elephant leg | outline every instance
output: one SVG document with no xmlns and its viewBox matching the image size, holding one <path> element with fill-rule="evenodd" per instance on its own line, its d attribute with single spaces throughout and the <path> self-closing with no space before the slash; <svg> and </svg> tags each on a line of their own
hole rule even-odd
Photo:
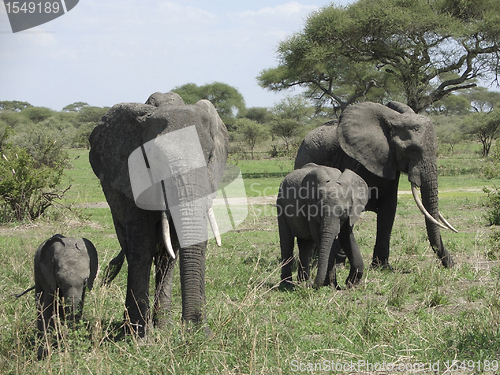
<svg viewBox="0 0 500 375">
<path fill-rule="evenodd" d="M 155 279 L 156 283 L 153 321 L 155 326 L 160 328 L 164 328 L 170 319 L 171 304 L 173 281 L 173 275 L 176 259 L 172 259 L 168 254 L 163 243 L 161 243 L 157 256 L 155 258 Z M 179 245 L 177 240 L 173 245 L 177 258 Z"/>
<path fill-rule="evenodd" d="M 280 285 L 283 287 L 288 288 L 292 287 L 292 267 L 293 259 L 294 237 L 283 215 L 279 215 L 278 218 L 279 233 L 281 253 L 281 281 Z"/>
<path fill-rule="evenodd" d="M 377 214 L 377 228 L 376 241 L 373 254 L 372 265 L 373 268 L 379 268 L 379 267 L 391 269 L 389 263 L 390 241 L 391 235 L 396 213 L 397 203 L 397 190 L 399 178 L 396 178 L 387 189 L 383 197 L 379 198 L 377 206 L 378 207 Z"/>
<path fill-rule="evenodd" d="M 350 272 L 346 280 L 346 283 L 348 287 L 358 283 L 362 277 L 364 271 L 364 267 L 363 260 L 360 253 L 359 248 L 352 231 L 352 226 L 350 226 L 348 221 L 346 220 L 342 226 L 339 235 L 339 241 L 341 245 L 345 250 L 345 251 L 350 263 Z"/>
<path fill-rule="evenodd" d="M 310 263 L 312 251 L 315 247 L 315 242 L 311 239 L 301 239 L 297 239 L 299 251 L 299 258 L 298 281 L 310 281 Z"/>
<path fill-rule="evenodd" d="M 127 292 L 126 297 L 126 306 L 129 322 L 131 331 L 142 337 L 146 336 L 147 327 L 149 320 L 149 293 L 150 271 L 156 247 L 156 240 L 155 225 L 151 224 L 147 217 L 141 217 L 140 215 L 132 222 L 128 222 L 126 226 L 127 246 L 126 254 L 128 265 Z"/>
</svg>

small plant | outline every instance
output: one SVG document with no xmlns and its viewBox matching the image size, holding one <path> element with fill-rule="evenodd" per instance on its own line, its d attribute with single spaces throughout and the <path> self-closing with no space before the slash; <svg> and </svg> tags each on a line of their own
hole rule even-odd
<svg viewBox="0 0 500 375">
<path fill-rule="evenodd" d="M 486 253 L 487 258 L 492 261 L 498 260 L 500 256 L 500 230 L 495 230 L 491 231 L 493 232 L 489 235 L 488 244 L 489 244 L 488 249 Z"/>
<path fill-rule="evenodd" d="M 44 214 L 48 208 L 52 206 L 55 200 L 62 199 L 63 195 L 69 188 L 62 190 L 59 188 L 64 170 L 64 163 L 58 162 L 55 165 L 49 166 L 36 161 L 32 155 L 25 149 L 9 144 L 2 151 L 0 163 L 0 196 L 4 207 L 2 220 L 5 221 L 12 218 L 18 221 L 26 219 L 33 220 Z"/>
<path fill-rule="evenodd" d="M 487 195 L 485 205 L 487 208 L 485 215 L 486 220 L 488 221 L 489 225 L 500 225 L 500 192 L 497 187 L 490 189 L 485 187 L 483 190 Z"/>
</svg>

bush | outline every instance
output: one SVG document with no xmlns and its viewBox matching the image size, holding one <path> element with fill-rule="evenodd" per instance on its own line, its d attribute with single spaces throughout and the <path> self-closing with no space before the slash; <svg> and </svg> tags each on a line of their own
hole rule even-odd
<svg viewBox="0 0 500 375">
<path fill-rule="evenodd" d="M 62 199 L 63 195 L 69 188 L 62 190 L 59 187 L 67 159 L 51 160 L 49 165 L 44 164 L 34 158 L 26 149 L 9 144 L 3 148 L 0 163 L 0 196 L 2 201 L 4 216 L 1 218 L 3 222 L 13 219 L 20 221 L 25 219 L 33 220 L 43 215 L 49 207 L 53 205 L 55 200 Z"/>
<path fill-rule="evenodd" d="M 500 192 L 496 186 L 491 190 L 485 187 L 483 190 L 487 195 L 487 197 L 485 205 L 487 208 L 485 215 L 486 219 L 490 225 L 500 225 Z"/>
</svg>

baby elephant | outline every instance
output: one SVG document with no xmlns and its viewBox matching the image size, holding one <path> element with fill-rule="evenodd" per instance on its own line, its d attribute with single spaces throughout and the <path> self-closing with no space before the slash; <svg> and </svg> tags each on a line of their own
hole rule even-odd
<svg viewBox="0 0 500 375">
<path fill-rule="evenodd" d="M 277 200 L 278 220 L 282 262 L 281 279 L 281 284 L 286 287 L 290 287 L 292 278 L 291 261 L 293 257 L 294 237 L 298 241 L 300 263 L 299 270 L 299 280 L 309 280 L 309 264 L 312 251 L 315 247 L 318 251 L 318 269 L 314 286 L 319 287 L 328 284 L 326 278 L 329 258 L 333 243 L 337 235 L 341 246 L 345 251 L 350 263 L 350 272 L 346 282 L 350 285 L 359 282 L 362 276 L 364 268 L 363 261 L 352 231 L 353 224 L 357 221 L 368 200 L 368 187 L 364 180 L 355 173 L 348 169 L 342 172 L 337 169 L 310 163 L 299 169 L 293 171 L 285 177 L 281 184 Z M 332 271 L 333 284 L 337 288 L 335 273 L 335 267 Z"/>
<path fill-rule="evenodd" d="M 84 238 L 71 238 L 57 234 L 41 244 L 36 251 L 34 261 L 34 268 L 35 286 L 18 295 L 18 297 L 35 288 L 36 293 L 37 317 L 37 325 L 41 334 L 54 325 L 54 315 L 58 314 L 67 320 L 78 320 L 81 316 L 86 288 L 91 290 L 97 273 L 98 263 L 98 257 L 94 245 L 88 240 Z M 57 297 L 62 298 L 62 306 L 56 311 L 58 305 Z"/>
</svg>

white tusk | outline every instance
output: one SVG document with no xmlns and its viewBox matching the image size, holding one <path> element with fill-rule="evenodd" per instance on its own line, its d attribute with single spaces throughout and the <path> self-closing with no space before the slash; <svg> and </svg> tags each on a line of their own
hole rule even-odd
<svg viewBox="0 0 500 375">
<path fill-rule="evenodd" d="M 448 228 L 456 233 L 458 233 L 458 230 L 455 229 L 443 216 L 439 211 L 439 218 Z"/>
<path fill-rule="evenodd" d="M 434 224 L 444 229 L 450 229 L 438 221 L 433 217 L 428 212 L 423 205 L 418 194 L 416 186 L 414 183 L 411 183 L 411 188 L 414 199 L 418 207 L 425 217 Z"/>
<path fill-rule="evenodd" d="M 214 236 L 216 240 L 217 245 L 220 247 L 222 243 L 220 233 L 215 217 L 212 207 L 210 207 L 208 211 L 208 217 Z"/>
<path fill-rule="evenodd" d="M 167 250 L 168 254 L 170 255 L 172 259 L 176 258 L 171 241 L 169 225 L 169 221 L 167 215 L 165 211 L 162 211 L 162 232 L 163 240 Z"/>
</svg>

